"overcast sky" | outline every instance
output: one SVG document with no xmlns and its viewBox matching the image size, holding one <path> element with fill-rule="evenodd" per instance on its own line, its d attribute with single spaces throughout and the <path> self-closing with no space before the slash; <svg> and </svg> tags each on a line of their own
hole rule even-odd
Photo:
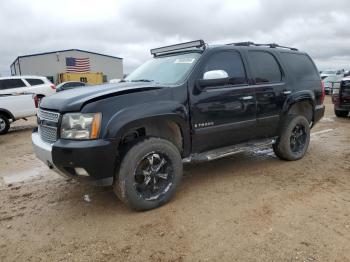
<svg viewBox="0 0 350 262">
<path fill-rule="evenodd" d="M 282 45 L 293 46 L 308 52 L 313 58 L 320 69 L 333 68 L 343 68 L 350 69 L 350 5 L 348 0 L 295 0 L 291 1 L 275 0 L 174 0 L 170 1 L 152 0 L 59 0 L 0 0 L 0 75 L 8 75 L 10 65 L 17 56 L 34 53 L 74 48 L 103 53 L 124 58 L 124 72 L 128 73 L 140 64 L 151 57 L 149 52 L 150 48 L 191 40 L 203 39 L 210 44 L 226 43 L 238 41 L 252 41 L 262 43 L 276 42 Z"/>
</svg>

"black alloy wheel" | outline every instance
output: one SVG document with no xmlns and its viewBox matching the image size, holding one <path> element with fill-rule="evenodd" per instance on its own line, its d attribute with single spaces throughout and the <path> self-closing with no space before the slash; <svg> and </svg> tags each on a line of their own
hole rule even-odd
<svg viewBox="0 0 350 262">
<path fill-rule="evenodd" d="M 279 135 L 277 139 L 275 144 L 273 144 L 273 149 L 277 157 L 284 160 L 292 161 L 300 159 L 304 156 L 308 148 L 310 140 L 310 124 L 308 120 L 304 116 L 300 115 L 295 115 L 291 114 L 285 116 L 282 123 L 280 127 Z"/>
<path fill-rule="evenodd" d="M 181 181 L 183 170 L 182 158 L 178 148 L 170 141 L 160 138 L 149 137 L 139 141 L 130 146 L 123 155 L 119 167 L 116 171 L 113 184 L 114 191 L 120 200 L 134 210 L 149 210 L 161 206 L 170 201 Z"/>
<path fill-rule="evenodd" d="M 160 152 L 151 152 L 142 158 L 135 169 L 134 176 L 135 181 L 134 185 L 137 192 L 144 200 L 148 201 L 157 199 L 163 195 L 167 193 L 171 186 L 174 174 L 174 169 L 173 169 L 171 161 L 168 156 Z"/>
<path fill-rule="evenodd" d="M 292 152 L 297 153 L 301 152 L 304 149 L 307 138 L 307 134 L 303 125 L 299 124 L 297 124 L 292 131 L 290 139 L 290 145 Z"/>
</svg>

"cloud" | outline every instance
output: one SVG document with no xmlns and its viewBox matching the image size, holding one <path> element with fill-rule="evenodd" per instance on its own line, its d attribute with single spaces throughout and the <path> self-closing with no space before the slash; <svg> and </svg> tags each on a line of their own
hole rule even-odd
<svg viewBox="0 0 350 262">
<path fill-rule="evenodd" d="M 171 1 L 149 0 L 138 1 L 134 0 L 102 0 L 98 1 L 70 0 L 53 1 L 35 0 L 0 1 L 0 74 L 9 73 L 9 66 L 18 55 L 72 48 L 84 49 L 124 57 L 124 72 L 129 72 L 151 57 L 148 49 L 174 43 L 201 38 L 210 43 L 225 43 L 238 41 L 273 42 L 296 47 L 309 53 L 314 59 L 320 68 L 336 68 L 341 67 L 350 68 L 349 58 L 350 52 L 350 6 L 346 0 L 336 0 L 331 3 L 326 1 L 304 0 L 285 1 L 275 0 L 177 0 Z"/>
</svg>

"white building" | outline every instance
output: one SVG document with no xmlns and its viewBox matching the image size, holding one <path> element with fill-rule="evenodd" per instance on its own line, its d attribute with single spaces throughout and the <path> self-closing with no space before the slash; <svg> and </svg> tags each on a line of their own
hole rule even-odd
<svg viewBox="0 0 350 262">
<path fill-rule="evenodd" d="M 88 63 L 84 62 L 87 66 L 87 71 L 94 73 L 97 72 L 102 72 L 104 76 L 104 81 L 106 82 L 112 79 L 123 79 L 123 59 L 119 57 L 102 54 L 76 49 L 70 49 L 66 50 L 57 51 L 27 55 L 17 57 L 10 67 L 12 75 L 32 75 L 45 76 L 54 83 L 57 83 L 57 74 L 69 72 L 67 65 L 68 66 L 72 66 L 72 61 L 83 59 Z"/>
</svg>

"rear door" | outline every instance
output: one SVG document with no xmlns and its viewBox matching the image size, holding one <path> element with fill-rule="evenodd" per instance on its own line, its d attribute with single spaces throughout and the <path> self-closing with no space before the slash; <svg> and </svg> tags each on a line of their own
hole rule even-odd
<svg viewBox="0 0 350 262">
<path fill-rule="evenodd" d="M 21 93 L 28 92 L 26 84 L 21 80 L 23 79 L 3 79 L 1 80 L 0 81 L 0 94 L 8 94 Z"/>
<path fill-rule="evenodd" d="M 276 57 L 273 53 L 263 50 L 248 50 L 247 56 L 252 75 L 252 79 L 255 87 L 257 107 L 257 125 L 256 136 L 257 138 L 270 137 L 276 135 L 280 116 L 284 103 L 287 98 L 291 93 L 291 90 L 287 90 L 283 70 Z"/>
<path fill-rule="evenodd" d="M 44 79 L 36 78 L 25 78 L 24 80 L 28 83 L 29 87 L 28 88 L 28 92 L 47 96 L 56 92 L 56 91 L 53 85 L 46 79 L 46 82 Z"/>
<path fill-rule="evenodd" d="M 192 140 L 193 152 L 201 152 L 215 148 L 232 145 L 244 141 L 249 140 L 252 136 L 256 123 L 256 105 L 254 87 L 248 85 L 245 66 L 240 53 L 233 50 L 227 50 L 223 51 L 218 51 L 207 55 L 206 59 L 201 61 L 196 77 L 197 83 L 203 79 L 204 73 L 215 70 L 221 70 L 226 72 L 231 81 L 229 83 L 213 85 L 209 88 L 201 89 L 194 85 L 190 96 L 191 122 L 193 133 Z"/>
</svg>

